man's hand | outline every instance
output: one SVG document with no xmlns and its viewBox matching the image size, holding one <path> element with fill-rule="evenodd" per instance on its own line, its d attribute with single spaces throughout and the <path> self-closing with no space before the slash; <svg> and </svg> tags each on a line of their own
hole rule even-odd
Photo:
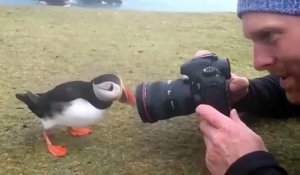
<svg viewBox="0 0 300 175">
<path fill-rule="evenodd" d="M 212 107 L 208 105 L 199 105 L 196 110 L 200 122 L 199 127 L 203 134 L 204 141 L 206 146 L 206 165 L 212 175 L 224 175 L 227 170 L 230 166 L 233 163 L 239 158 L 248 153 L 256 151 L 267 151 L 267 150 L 260 136 L 259 136 L 246 126 L 240 119 L 235 109 L 231 111 L 230 118 L 222 114 Z"/>
<path fill-rule="evenodd" d="M 248 92 L 249 80 L 247 78 L 238 76 L 232 73 L 231 74 L 231 79 L 229 80 L 230 98 L 230 99 L 233 104 L 237 102 L 243 98 Z"/>
<path fill-rule="evenodd" d="M 240 100 L 247 94 L 248 90 L 249 82 L 247 78 L 238 76 L 234 74 L 231 74 L 231 78 L 229 81 L 230 95 L 230 99 L 233 104 L 239 101 Z M 211 54 L 211 52 L 206 50 L 200 50 L 196 52 L 195 56 L 203 56 L 209 54 Z"/>
</svg>

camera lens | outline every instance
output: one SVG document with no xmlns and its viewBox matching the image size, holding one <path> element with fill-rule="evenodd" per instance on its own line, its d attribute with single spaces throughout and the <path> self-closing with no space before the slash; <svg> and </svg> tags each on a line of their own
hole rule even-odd
<svg viewBox="0 0 300 175">
<path fill-rule="evenodd" d="M 148 123 L 153 123 L 159 120 L 163 120 L 177 116 L 183 115 L 187 115 L 193 113 L 196 107 L 192 95 L 189 84 L 183 79 L 179 79 L 175 80 L 162 81 L 143 83 L 137 86 L 135 97 L 136 95 L 137 106 L 138 112 L 143 122 Z"/>
</svg>

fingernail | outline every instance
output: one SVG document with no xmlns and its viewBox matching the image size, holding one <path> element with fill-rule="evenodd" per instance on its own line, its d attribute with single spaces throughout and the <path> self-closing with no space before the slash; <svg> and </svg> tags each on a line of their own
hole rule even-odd
<svg viewBox="0 0 300 175">
<path fill-rule="evenodd" d="M 233 111 L 233 112 L 237 114 L 237 110 L 235 108 L 231 110 Z"/>
<path fill-rule="evenodd" d="M 203 105 L 201 104 L 196 107 L 196 112 L 199 113 L 200 111 L 200 107 L 201 109 Z"/>
</svg>

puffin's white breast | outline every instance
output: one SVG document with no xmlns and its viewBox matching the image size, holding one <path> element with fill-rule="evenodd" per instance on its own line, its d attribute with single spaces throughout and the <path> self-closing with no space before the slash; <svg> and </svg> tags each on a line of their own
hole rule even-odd
<svg viewBox="0 0 300 175">
<path fill-rule="evenodd" d="M 94 124 L 104 117 L 105 110 L 103 110 L 96 108 L 91 104 L 87 101 L 83 99 L 77 99 L 75 100 L 70 102 L 70 104 L 66 106 L 62 112 L 60 113 L 54 114 L 54 116 L 50 117 L 46 117 L 42 119 L 42 123 L 45 129 L 49 129 L 56 126 L 78 127 L 86 127 L 90 125 Z"/>
</svg>

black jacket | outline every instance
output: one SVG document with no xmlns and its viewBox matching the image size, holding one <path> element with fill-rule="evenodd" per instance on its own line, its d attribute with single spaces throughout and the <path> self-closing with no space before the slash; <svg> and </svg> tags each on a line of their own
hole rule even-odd
<svg viewBox="0 0 300 175">
<path fill-rule="evenodd" d="M 275 76 L 269 75 L 264 77 L 250 80 L 249 91 L 247 95 L 240 101 L 234 106 L 239 112 L 246 112 L 252 114 L 260 115 L 264 115 L 275 118 L 286 118 L 294 116 L 300 116 L 300 106 L 291 104 L 287 99 L 284 89 L 281 88 L 279 82 L 279 78 Z M 230 166 L 225 175 L 284 175 L 288 173 L 279 165 L 277 161 L 273 155 L 267 152 L 263 151 L 256 151 L 243 156 L 240 158 Z"/>
</svg>

